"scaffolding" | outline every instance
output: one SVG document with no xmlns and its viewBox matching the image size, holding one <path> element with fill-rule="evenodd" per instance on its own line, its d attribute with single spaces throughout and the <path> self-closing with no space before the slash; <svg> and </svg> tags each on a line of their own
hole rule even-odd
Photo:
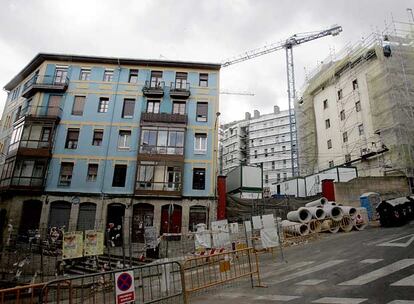
<svg viewBox="0 0 414 304">
<path fill-rule="evenodd" d="M 339 166 L 347 162 L 344 156 L 351 154 L 360 154 L 359 161 L 359 169 L 366 170 L 375 175 L 402 175 L 414 178 L 414 23 L 392 21 L 383 31 L 377 31 L 353 45 L 349 45 L 337 54 L 332 55 L 310 74 L 301 98 L 297 102 L 297 116 L 301 175 L 311 174 L 320 170 L 319 165 L 318 136 L 316 128 L 317 113 L 315 113 L 314 96 L 326 87 L 333 86 L 337 92 L 343 87 L 343 83 L 351 83 L 363 72 L 366 82 L 366 87 L 353 90 L 337 98 L 337 105 L 338 117 L 343 110 L 345 118 L 340 120 L 339 126 L 341 134 L 346 132 L 348 136 L 353 132 L 358 132 L 359 123 L 364 115 L 371 121 L 373 133 L 368 135 L 362 134 L 358 140 L 342 142 L 342 155 L 343 163 L 334 163 Z M 369 109 L 359 109 L 356 103 L 360 100 L 362 92 L 368 95 Z M 348 121 L 349 116 L 353 116 L 354 121 Z"/>
</svg>

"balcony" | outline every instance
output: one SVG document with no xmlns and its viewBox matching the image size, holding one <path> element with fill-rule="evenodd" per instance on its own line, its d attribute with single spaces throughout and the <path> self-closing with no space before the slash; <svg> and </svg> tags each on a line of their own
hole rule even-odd
<svg viewBox="0 0 414 304">
<path fill-rule="evenodd" d="M 140 181 L 136 181 L 135 195 L 139 195 L 172 196 L 181 196 L 181 188 L 182 186 L 180 182 L 152 182 Z"/>
<path fill-rule="evenodd" d="M 67 88 L 70 80 L 66 77 L 59 77 L 48 75 L 36 75 L 25 84 L 24 83 L 22 94 L 23 97 L 28 98 L 32 97 L 35 93 L 40 92 L 48 92 L 61 93 L 65 92 Z"/>
<path fill-rule="evenodd" d="M 170 96 L 171 98 L 180 99 L 188 99 L 190 96 L 191 95 L 190 90 L 190 85 L 186 80 L 182 81 L 171 82 L 170 91 Z"/>
<path fill-rule="evenodd" d="M 160 123 L 164 123 L 183 124 L 187 124 L 187 115 L 183 114 L 179 114 L 161 113 L 142 113 L 141 116 L 141 122 Z"/>
<path fill-rule="evenodd" d="M 49 120 L 56 121 L 56 122 L 60 121 L 63 111 L 62 107 L 56 106 L 57 107 L 51 106 L 31 106 L 29 105 L 21 110 L 19 114 L 16 117 L 16 119 L 15 124 L 19 124 L 23 117 L 26 121 L 33 120 L 45 120 L 45 121 Z"/>
<path fill-rule="evenodd" d="M 153 81 L 146 81 L 144 86 L 142 90 L 144 95 L 144 96 L 149 97 L 158 98 L 162 98 L 164 95 L 164 88 L 165 84 L 164 81 L 157 81 L 151 80 Z"/>
</svg>

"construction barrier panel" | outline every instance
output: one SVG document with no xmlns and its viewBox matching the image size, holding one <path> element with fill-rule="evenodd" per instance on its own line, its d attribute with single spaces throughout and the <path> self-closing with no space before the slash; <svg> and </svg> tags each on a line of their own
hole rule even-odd
<svg viewBox="0 0 414 304">
<path fill-rule="evenodd" d="M 3 304 L 9 303 L 18 304 L 33 304 L 38 303 L 39 296 L 45 284 L 42 283 L 38 284 L 34 284 L 22 286 L 12 287 L 14 288 L 0 289 L 0 303 Z"/>
<path fill-rule="evenodd" d="M 216 253 L 211 255 L 192 258 L 185 260 L 183 264 L 185 291 L 185 299 L 189 299 L 191 295 L 196 292 L 220 285 L 223 285 L 229 282 L 245 278 L 250 278 L 252 288 L 255 286 L 261 286 L 259 266 L 258 258 L 257 254 L 253 248 L 246 248 L 242 249 L 219 253 Z M 257 279 L 257 285 L 253 284 L 255 279 Z"/>
<path fill-rule="evenodd" d="M 178 262 L 166 262 L 119 270 L 115 270 L 102 273 L 92 274 L 73 277 L 51 281 L 45 284 L 41 294 L 39 303 L 49 303 L 58 304 L 63 303 L 74 304 L 125 303 L 119 297 L 119 290 L 130 288 L 133 292 L 136 303 L 163 303 L 167 301 L 170 303 L 185 303 L 183 296 L 183 274 L 181 266 Z M 130 283 L 130 287 L 124 286 Z"/>
</svg>

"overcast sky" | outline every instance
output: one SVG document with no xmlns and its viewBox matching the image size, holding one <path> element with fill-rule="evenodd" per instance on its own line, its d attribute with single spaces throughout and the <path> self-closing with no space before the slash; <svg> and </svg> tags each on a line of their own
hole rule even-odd
<svg viewBox="0 0 414 304">
<path fill-rule="evenodd" d="M 303 84 L 306 72 L 311 70 L 331 53 L 340 50 L 348 43 L 357 41 L 377 28 L 383 28 L 386 21 L 390 22 L 392 14 L 396 20 L 408 21 L 407 7 L 414 8 L 412 0 L 314 0 L 310 1 L 292 0 L 243 0 L 237 1 L 215 0 L 195 1 L 186 0 L 160 1 L 155 0 L 113 1 L 98 0 L 94 1 L 82 0 L 51 1 L 0 0 L 0 82 L 1 88 L 39 52 L 47 52 L 139 58 L 219 62 L 248 50 L 287 38 L 292 34 L 320 30 L 337 23 L 343 27 L 343 32 L 337 37 L 327 37 L 304 44 L 294 49 L 296 82 L 299 89 Z M 275 103 L 285 110 L 287 106 L 285 54 L 283 50 L 222 69 L 220 85 L 222 90 L 237 92 L 251 92 L 256 96 L 220 95 L 221 122 L 244 118 L 244 112 L 258 109 L 263 113 L 271 111 Z M 0 107 L 2 111 L 7 94 L 3 90 L 0 95 Z"/>
</svg>

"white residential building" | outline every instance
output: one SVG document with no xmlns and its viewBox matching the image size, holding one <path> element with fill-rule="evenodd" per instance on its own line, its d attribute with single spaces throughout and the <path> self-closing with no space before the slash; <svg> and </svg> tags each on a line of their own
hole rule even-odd
<svg viewBox="0 0 414 304">
<path fill-rule="evenodd" d="M 289 123 L 289 114 L 287 110 L 281 112 L 278 106 L 274 106 L 274 112 L 262 115 L 255 109 L 253 117 L 247 112 L 245 119 L 227 124 L 222 126 L 221 150 L 222 172 L 224 174 L 241 164 L 263 166 L 263 184 L 264 188 L 270 188 L 272 183 L 292 177 L 290 132 Z"/>
</svg>

